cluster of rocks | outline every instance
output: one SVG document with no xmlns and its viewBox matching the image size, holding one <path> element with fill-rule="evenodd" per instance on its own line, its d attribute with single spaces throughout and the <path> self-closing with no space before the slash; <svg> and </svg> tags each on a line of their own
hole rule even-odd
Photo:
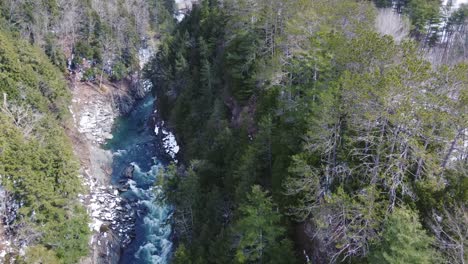
<svg viewBox="0 0 468 264">
<path fill-rule="evenodd" d="M 81 106 L 81 110 L 78 112 L 78 116 L 73 116 L 77 125 L 78 123 L 78 131 L 86 136 L 91 142 L 99 144 L 103 144 L 107 140 L 112 138 L 112 129 L 114 122 L 114 120 L 117 116 L 112 105 L 107 101 L 102 98 L 98 97 L 91 101 L 80 102 L 80 99 L 73 99 L 75 104 L 76 103 Z"/>
<path fill-rule="evenodd" d="M 88 258 L 84 259 L 79 263 L 118 263 L 121 246 L 126 246 L 131 242 L 135 224 L 135 214 L 132 209 L 132 204 L 120 197 L 120 191 L 110 184 L 110 176 L 112 172 L 112 153 L 101 148 L 101 144 L 112 138 L 112 130 L 115 119 L 120 113 L 118 109 L 119 99 L 115 94 L 121 93 L 113 86 L 107 86 L 103 84 L 102 89 L 91 83 L 75 82 L 72 88 L 73 97 L 72 104 L 69 109 L 73 117 L 74 123 L 81 139 L 75 141 L 75 149 L 82 160 L 81 178 L 88 192 L 79 196 L 79 201 L 86 206 L 90 219 L 89 227 L 93 231 L 89 244 L 92 252 Z"/>
<path fill-rule="evenodd" d="M 92 243 L 96 240 L 98 244 L 102 243 L 101 239 L 107 239 L 109 233 L 116 235 L 122 247 L 126 246 L 132 241 L 135 224 L 135 213 L 133 209 L 133 204 L 120 196 L 120 191 L 116 188 L 112 186 L 98 186 L 95 181 L 89 180 L 89 176 L 84 178 L 85 185 L 88 185 L 90 192 L 87 194 L 79 196 L 81 202 L 88 204 L 88 213 L 91 218 L 90 229 L 95 231 L 94 236 L 91 242 Z"/>
<path fill-rule="evenodd" d="M 109 178 L 112 172 L 112 165 L 113 153 L 99 147 L 112 137 L 112 130 L 115 119 L 120 115 L 127 115 L 133 107 L 135 100 L 144 97 L 151 88 L 151 83 L 147 80 L 142 80 L 140 75 L 136 74 L 116 83 L 103 82 L 99 87 L 95 84 L 87 82 L 80 82 L 80 76 L 72 78 L 72 85 L 73 103 L 70 107 L 70 111 L 73 117 L 76 129 L 80 134 L 80 142 L 74 143 L 82 162 L 82 178 L 83 184 L 88 186 L 89 193 L 80 195 L 79 199 L 87 208 L 91 221 L 89 225 L 93 233 L 90 241 L 91 253 L 89 257 L 80 263 L 117 263 L 119 258 L 121 248 L 127 246 L 134 239 L 137 201 L 129 201 L 119 195 L 129 188 L 129 182 L 133 176 L 133 167 L 129 167 L 120 183 L 122 187 L 111 186 Z M 141 67 L 147 62 L 155 51 L 149 47 L 139 52 Z M 176 137 L 167 142 L 173 145 Z"/>
</svg>

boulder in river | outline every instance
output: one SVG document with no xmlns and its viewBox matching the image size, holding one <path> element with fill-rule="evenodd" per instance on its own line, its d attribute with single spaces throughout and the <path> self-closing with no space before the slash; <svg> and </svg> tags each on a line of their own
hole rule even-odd
<svg viewBox="0 0 468 264">
<path fill-rule="evenodd" d="M 125 177 L 129 179 L 133 178 L 133 173 L 135 169 L 133 165 L 131 165 L 127 167 L 124 172 L 124 177 Z"/>
</svg>

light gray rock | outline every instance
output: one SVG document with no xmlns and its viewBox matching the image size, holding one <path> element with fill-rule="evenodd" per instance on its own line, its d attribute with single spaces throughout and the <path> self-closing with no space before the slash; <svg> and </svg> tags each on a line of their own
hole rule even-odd
<svg viewBox="0 0 468 264">
<path fill-rule="evenodd" d="M 74 114 L 74 116 L 77 121 L 78 131 L 84 134 L 90 141 L 95 142 L 99 144 L 103 144 L 107 140 L 112 138 L 112 134 L 111 134 L 114 121 L 117 116 L 117 113 L 112 105 L 111 101 L 102 96 L 103 97 L 98 97 L 94 100 L 83 103 L 80 112 Z"/>
</svg>

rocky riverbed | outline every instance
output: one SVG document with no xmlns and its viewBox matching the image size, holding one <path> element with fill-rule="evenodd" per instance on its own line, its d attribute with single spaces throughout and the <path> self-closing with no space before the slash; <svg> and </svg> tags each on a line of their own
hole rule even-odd
<svg viewBox="0 0 468 264">
<path fill-rule="evenodd" d="M 167 147 L 169 142 L 165 143 L 164 138 L 156 135 L 153 121 L 154 115 L 153 106 L 154 98 L 150 94 L 139 102 L 127 116 L 120 118 L 113 132 L 113 139 L 106 145 L 114 152 L 114 157 L 112 178 L 113 184 L 121 189 L 121 197 L 132 203 L 132 208 L 136 217 L 134 232 L 135 237 L 127 247 L 123 248 L 119 263 L 164 264 L 168 263 L 172 250 L 171 234 L 172 230 L 170 223 L 172 212 L 171 206 L 165 203 L 164 194 L 161 188 L 155 184 L 161 176 L 161 172 L 169 161 L 173 160 Z M 176 147 L 175 137 L 172 143 Z M 166 136 L 170 133 L 165 130 Z"/>
<path fill-rule="evenodd" d="M 134 226 L 135 218 L 131 203 L 120 197 L 120 191 L 111 185 L 111 181 L 113 154 L 110 150 L 106 150 L 102 147 L 105 142 L 112 138 L 112 130 L 116 119 L 121 113 L 116 98 L 125 98 L 132 87 L 118 86 L 106 83 L 100 87 L 92 83 L 72 82 L 71 86 L 73 95 L 72 104 L 69 109 L 73 117 L 74 129 L 70 129 L 69 133 L 74 144 L 75 152 L 80 160 L 81 166 L 80 175 L 83 183 L 87 188 L 87 192 L 79 195 L 79 199 L 86 207 L 91 220 L 89 225 L 92 235 L 90 242 L 91 254 L 80 263 L 114 263 L 118 261 L 121 247 L 125 247 L 131 240 Z"/>
</svg>

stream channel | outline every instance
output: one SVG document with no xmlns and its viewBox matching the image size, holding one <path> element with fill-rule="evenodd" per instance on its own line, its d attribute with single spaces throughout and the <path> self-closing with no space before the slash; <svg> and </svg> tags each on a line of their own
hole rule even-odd
<svg viewBox="0 0 468 264">
<path fill-rule="evenodd" d="M 172 210 L 170 206 L 164 203 L 162 189 L 153 186 L 161 169 L 168 164 L 167 156 L 158 141 L 153 128 L 149 126 L 149 120 L 153 112 L 154 97 L 147 95 L 144 99 L 140 100 L 129 115 L 118 118 L 113 131 L 113 138 L 107 142 L 107 148 L 114 152 L 113 164 L 112 185 L 121 187 L 124 181 L 129 189 L 120 195 L 129 201 L 136 213 L 135 232 L 135 238 L 122 252 L 119 263 L 126 264 L 164 264 L 169 262 L 172 248 L 171 235 L 171 227 L 169 221 Z M 124 172 L 133 166 L 133 176 L 129 180 Z"/>
</svg>

